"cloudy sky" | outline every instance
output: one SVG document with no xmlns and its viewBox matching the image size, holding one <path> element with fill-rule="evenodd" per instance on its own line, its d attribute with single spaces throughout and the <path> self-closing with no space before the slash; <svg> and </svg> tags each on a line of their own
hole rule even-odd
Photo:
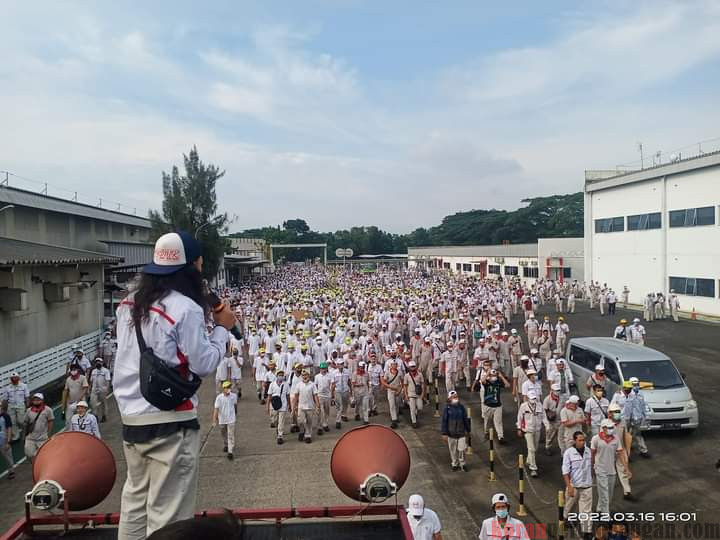
<svg viewBox="0 0 720 540">
<path fill-rule="evenodd" d="M 548 2 L 296 0 L 262 2 L 216 1 L 32 2 L 4 0 L 0 6 L 0 169 L 50 184 L 49 193 L 63 197 L 77 191 L 81 200 L 121 203 L 142 213 L 161 202 L 161 171 L 170 169 L 194 143 L 203 159 L 227 169 L 217 189 L 222 210 L 238 215 L 234 230 L 302 217 L 317 231 L 373 224 L 397 233 L 436 224 L 447 214 L 475 208 L 516 208 L 524 197 L 581 191 L 585 169 L 608 168 L 638 159 L 636 141 L 642 141 L 647 155 L 720 136 L 720 3 L 716 1 Z M 41 190 L 41 185 L 11 177 L 11 185 Z"/>
</svg>

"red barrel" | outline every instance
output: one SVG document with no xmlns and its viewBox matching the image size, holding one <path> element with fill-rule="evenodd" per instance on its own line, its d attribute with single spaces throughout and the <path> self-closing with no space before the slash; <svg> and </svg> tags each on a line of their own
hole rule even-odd
<svg viewBox="0 0 720 540">
<path fill-rule="evenodd" d="M 63 432 L 55 435 L 39 449 L 33 464 L 33 483 L 46 480 L 54 480 L 65 490 L 70 510 L 75 511 L 88 509 L 100 503 L 112 490 L 116 477 L 115 459 L 109 447 L 101 440 L 91 435 L 81 432 Z"/>
<path fill-rule="evenodd" d="M 336 444 L 333 450 L 331 458 L 331 474 L 338 488 L 349 497 L 360 501 L 364 500 L 359 491 L 359 487 L 369 476 L 379 473 L 384 474 L 397 484 L 398 491 L 407 479 L 410 469 L 410 456 L 408 448 L 403 438 L 390 428 L 379 425 L 370 425 L 353 429 L 343 435 Z"/>
</svg>

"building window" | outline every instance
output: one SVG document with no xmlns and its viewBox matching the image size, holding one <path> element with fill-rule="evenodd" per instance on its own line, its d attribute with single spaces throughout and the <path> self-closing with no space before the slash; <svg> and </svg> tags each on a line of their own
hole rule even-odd
<svg viewBox="0 0 720 540">
<path fill-rule="evenodd" d="M 506 266 L 508 265 L 504 266 L 504 274 L 506 275 L 517 276 L 518 274 L 518 266 Z"/>
<path fill-rule="evenodd" d="M 523 277 L 530 278 L 538 278 L 539 274 L 539 270 L 538 267 L 523 267 Z"/>
<path fill-rule="evenodd" d="M 495 274 L 499 275 L 500 273 L 500 265 L 488 265 L 488 273 L 491 274 Z"/>
<path fill-rule="evenodd" d="M 474 272 L 479 273 L 481 273 L 481 265 L 479 264 L 474 264 Z"/>
<path fill-rule="evenodd" d="M 570 267 L 563 267 L 562 272 L 563 270 L 563 278 L 566 279 L 571 278 L 572 276 L 572 271 Z"/>
<path fill-rule="evenodd" d="M 463 263 L 463 271 L 467 272 L 471 272 L 472 270 L 472 265 L 470 264 L 465 263 L 464 265 Z"/>
<path fill-rule="evenodd" d="M 462 266 L 461 263 L 456 263 L 456 269 L 457 271 L 461 271 Z"/>
<path fill-rule="evenodd" d="M 624 231 L 624 217 L 612 217 L 614 218 L 595 219 L 595 233 L 601 233 L 620 232 Z"/>
<path fill-rule="evenodd" d="M 627 231 L 635 230 L 661 229 L 661 213 L 657 212 L 658 213 L 653 213 L 627 216 Z"/>
<path fill-rule="evenodd" d="M 679 210 L 674 210 L 669 212 L 669 227 L 689 227 L 715 224 L 715 207 L 709 205 L 708 207 L 694 208 Z"/>
<path fill-rule="evenodd" d="M 672 289 L 678 294 L 688 295 L 692 296 L 715 297 L 715 281 L 712 279 L 692 278 L 680 277 L 669 277 L 669 283 L 670 289 Z"/>
<path fill-rule="evenodd" d="M 448 271 L 451 267 L 451 264 L 449 262 L 445 262 L 444 264 L 443 262 L 443 267 L 444 269 L 448 269 Z"/>
</svg>

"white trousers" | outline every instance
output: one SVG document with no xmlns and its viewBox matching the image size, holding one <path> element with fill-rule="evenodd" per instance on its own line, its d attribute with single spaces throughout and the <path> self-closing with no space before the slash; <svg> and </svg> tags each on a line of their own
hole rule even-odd
<svg viewBox="0 0 720 540">
<path fill-rule="evenodd" d="M 616 478 L 615 474 L 608 475 L 596 473 L 596 480 L 598 495 L 597 507 L 596 510 L 600 513 L 609 513 L 610 509 L 610 502 L 612 501 Z"/>
<path fill-rule="evenodd" d="M 410 410 L 412 424 L 417 422 L 417 415 L 418 411 L 422 411 L 423 405 L 422 399 L 418 396 L 409 396 L 408 399 Z"/>
<path fill-rule="evenodd" d="M 503 439 L 504 437 L 502 415 L 502 406 L 496 407 L 490 407 L 482 404 L 482 413 L 484 424 L 484 432 L 488 434 L 490 421 L 492 422 L 498 439 Z"/>
<path fill-rule="evenodd" d="M 227 446 L 227 452 L 232 453 L 234 448 L 235 440 L 235 422 L 230 424 L 220 424 L 220 431 L 221 437 L 223 441 L 224 446 Z"/>
<path fill-rule="evenodd" d="M 527 449 L 527 455 L 526 460 L 528 468 L 532 471 L 537 471 L 536 456 L 537 447 L 538 447 L 540 439 L 540 430 L 535 432 L 525 432 L 524 435 L 526 443 Z"/>
<path fill-rule="evenodd" d="M 314 416 L 314 409 L 299 409 L 297 415 L 298 413 L 298 423 L 300 430 L 300 432 L 304 434 L 305 439 L 310 439 L 312 435 Z"/>
<path fill-rule="evenodd" d="M 466 437 L 454 438 L 448 436 L 448 444 L 451 460 L 451 464 L 453 467 L 465 464 L 465 454 L 467 447 Z"/>
<path fill-rule="evenodd" d="M 157 530 L 172 522 L 192 518 L 195 510 L 198 478 L 200 436 L 199 430 L 183 429 L 167 437 L 154 439 L 143 443 L 131 443 L 123 442 L 123 449 L 127 465 L 127 477 L 122 491 L 120 520 L 118 528 L 118 540 L 142 540 Z"/>
<path fill-rule="evenodd" d="M 588 514 L 592 512 L 592 486 L 583 488 L 574 487 L 574 494 L 571 498 L 568 494 L 567 489 L 565 491 L 565 496 L 564 517 L 567 518 L 568 513 L 572 512 L 574 506 L 577 502 L 578 508 L 577 513 L 586 513 Z M 591 532 L 591 520 L 587 519 L 580 521 L 580 528 L 582 532 Z"/>
<path fill-rule="evenodd" d="M 387 391 L 387 398 L 389 406 L 389 410 L 391 421 L 397 422 L 398 417 L 398 403 L 400 398 L 400 394 L 389 389 Z"/>
</svg>

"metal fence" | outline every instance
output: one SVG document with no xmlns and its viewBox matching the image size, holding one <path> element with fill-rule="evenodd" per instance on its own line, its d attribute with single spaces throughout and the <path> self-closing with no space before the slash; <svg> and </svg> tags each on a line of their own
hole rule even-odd
<svg viewBox="0 0 720 540">
<path fill-rule="evenodd" d="M 12 372 L 17 372 L 28 386 L 31 392 L 51 383 L 64 376 L 67 363 L 69 362 L 73 344 L 79 343 L 87 356 L 92 360 L 96 353 L 102 330 L 99 329 L 93 332 L 73 339 L 46 350 L 10 364 L 0 367 L 0 386 L 4 389 L 9 383 L 9 377 Z"/>
</svg>

